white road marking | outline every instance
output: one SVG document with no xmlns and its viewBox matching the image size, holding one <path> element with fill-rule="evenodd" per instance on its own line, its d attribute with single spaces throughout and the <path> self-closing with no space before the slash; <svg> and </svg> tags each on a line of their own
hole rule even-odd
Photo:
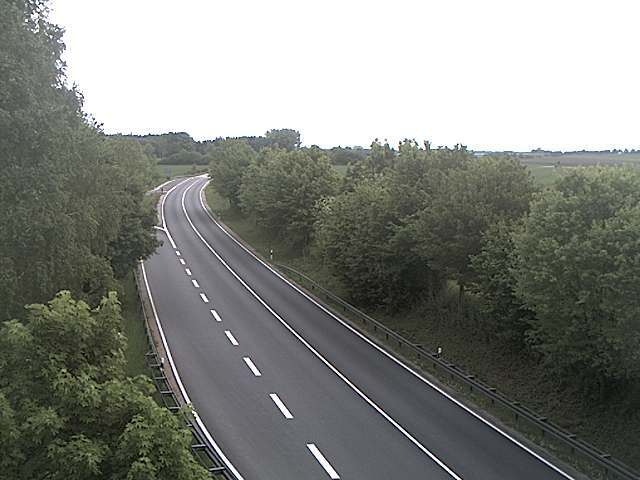
<svg viewBox="0 0 640 480">
<path fill-rule="evenodd" d="M 176 250 L 175 252 L 177 256 L 181 256 L 181 255 L 180 251 Z"/>
<path fill-rule="evenodd" d="M 340 478 L 336 471 L 330 464 L 319 450 L 315 444 L 306 444 L 307 448 L 309 449 L 312 454 L 324 469 L 332 480 L 339 480 Z"/>
<path fill-rule="evenodd" d="M 171 235 L 167 226 L 164 211 L 164 205 L 167 197 L 177 188 L 181 185 L 189 180 L 188 178 L 183 180 L 172 187 L 166 194 L 162 196 L 160 209 L 161 215 L 162 225 L 171 244 L 173 249 L 177 248 L 176 244 Z"/>
<path fill-rule="evenodd" d="M 187 392 L 182 382 L 175 364 L 164 333 L 151 292 L 143 261 L 140 262 L 143 278 L 155 321 L 172 371 L 186 404 L 192 404 Z M 203 432 L 209 442 L 225 464 L 229 469 L 237 478 L 237 480 L 244 480 L 244 478 L 226 456 L 214 439 L 198 415 L 194 413 L 194 419 Z"/>
<path fill-rule="evenodd" d="M 174 180 L 169 180 L 159 185 L 152 190 L 152 192 L 158 191 L 159 190 L 163 187 L 169 183 L 170 183 Z"/>
<path fill-rule="evenodd" d="M 188 276 L 191 276 L 192 274 L 191 270 L 189 268 L 185 268 L 185 271 Z"/>
<path fill-rule="evenodd" d="M 210 310 L 210 312 L 217 322 L 222 322 L 222 320 L 220 316 L 219 315 L 216 310 Z"/>
<path fill-rule="evenodd" d="M 294 417 L 282 401 L 278 396 L 277 394 L 273 393 L 272 392 L 269 396 L 279 409 L 283 415 L 286 419 L 293 419 Z"/>
<path fill-rule="evenodd" d="M 243 359 L 244 361 L 252 372 L 256 377 L 260 377 L 261 373 L 249 357 L 244 357 Z"/>
<path fill-rule="evenodd" d="M 186 193 L 195 185 L 194 181 L 190 186 L 185 189 L 182 195 L 181 201 L 182 209 L 189 224 L 196 234 L 204 244 L 216 257 L 220 262 L 256 300 L 261 303 L 266 310 L 270 313 L 325 365 L 360 397 L 398 430 L 418 448 L 430 458 L 453 478 L 456 480 L 463 480 L 458 475 L 426 447 L 420 443 L 417 439 L 373 401 L 330 362 L 323 356 L 310 344 L 277 313 L 243 280 L 211 246 L 197 229 L 193 223 L 186 210 L 185 201 Z"/>
<path fill-rule="evenodd" d="M 186 263 L 184 259 L 180 258 L 179 260 L 182 265 L 186 265 L 184 264 Z"/>
<path fill-rule="evenodd" d="M 239 344 L 233 335 L 229 330 L 225 330 L 225 334 L 233 346 L 238 346 Z"/>
<path fill-rule="evenodd" d="M 204 293 L 200 293 L 200 296 L 203 302 L 205 303 L 209 303 L 209 301 L 205 294 Z"/>
<path fill-rule="evenodd" d="M 157 230 L 165 232 L 163 231 L 165 231 L 163 227 L 155 225 L 152 227 Z"/>
<path fill-rule="evenodd" d="M 196 280 L 194 279 L 192 279 L 192 283 L 195 288 L 200 288 L 200 286 Z"/>
<path fill-rule="evenodd" d="M 199 192 L 200 203 L 203 209 L 212 222 L 234 242 L 247 253 L 276 276 L 298 293 L 372 347 L 423 382 L 475 418 L 501 435 L 568 480 L 576 480 L 576 479 L 516 439 L 493 424 L 430 381 L 413 369 L 403 363 L 325 307 L 319 303 L 248 249 L 224 228 L 212 215 L 206 207 L 203 200 L 203 193 L 210 180 L 203 184 Z M 243 282 L 217 254 L 213 252 L 226 268 L 257 298 L 256 294 Z M 306 345 L 309 345 L 287 325 L 288 329 Z M 196 231 L 198 235 L 208 248 L 213 251 L 209 244 L 204 240 L 200 234 Z M 183 212 L 187 213 L 184 207 L 184 193 L 182 199 Z M 195 229 L 187 214 L 187 219 L 194 230 Z M 192 188 L 193 184 L 186 189 Z"/>
</svg>

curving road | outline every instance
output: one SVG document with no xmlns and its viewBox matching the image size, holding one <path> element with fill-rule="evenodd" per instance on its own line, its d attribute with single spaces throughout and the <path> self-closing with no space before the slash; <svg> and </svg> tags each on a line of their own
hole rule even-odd
<svg viewBox="0 0 640 480">
<path fill-rule="evenodd" d="M 162 200 L 163 245 L 143 266 L 158 318 L 183 385 L 201 418 L 239 479 L 283 480 L 318 479 L 503 479 L 526 480 L 566 479 L 573 478 L 480 418 L 322 308 L 246 251 L 209 216 L 200 198 L 207 179 L 198 176 L 176 184 Z"/>
</svg>

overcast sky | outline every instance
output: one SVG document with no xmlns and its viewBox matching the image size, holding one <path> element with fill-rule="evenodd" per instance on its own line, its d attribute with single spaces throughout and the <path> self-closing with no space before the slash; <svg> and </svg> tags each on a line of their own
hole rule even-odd
<svg viewBox="0 0 640 480">
<path fill-rule="evenodd" d="M 66 29 L 68 77 L 78 84 L 85 97 L 85 109 L 104 124 L 105 132 L 135 133 L 185 131 L 198 139 L 261 134 L 268 129 L 288 127 L 301 130 L 304 145 L 368 145 L 376 137 L 396 143 L 401 138 L 429 139 L 436 145 L 464 144 L 474 149 L 523 150 L 539 147 L 566 149 L 640 148 L 640 26 L 640 1 L 551 0 L 520 1 L 472 0 L 409 1 L 301 0 L 286 1 L 208 0 L 53 0 L 52 19 Z"/>
</svg>

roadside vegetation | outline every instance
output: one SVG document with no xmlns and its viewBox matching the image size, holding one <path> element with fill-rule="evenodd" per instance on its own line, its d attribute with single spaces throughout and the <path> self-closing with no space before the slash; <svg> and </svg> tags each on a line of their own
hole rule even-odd
<svg viewBox="0 0 640 480">
<path fill-rule="evenodd" d="M 636 434 L 640 429 L 640 321 L 640 170 L 630 167 L 569 167 L 543 188 L 518 158 L 506 156 L 475 156 L 463 147 L 438 148 L 408 140 L 395 147 L 375 141 L 366 155 L 350 162 L 343 175 L 328 167 L 326 153 L 313 148 L 280 149 L 271 147 L 255 150 L 241 140 L 233 139 L 233 148 L 213 159 L 209 169 L 213 179 L 206 196 L 213 211 L 239 235 L 267 259 L 273 248 L 274 260 L 295 267 L 411 339 L 434 348 L 442 347 L 445 357 L 590 442 L 636 467 L 640 467 L 640 444 Z"/>
<path fill-rule="evenodd" d="M 82 110 L 82 95 L 66 84 L 61 30 L 47 20 L 47 1 L 0 0 L 0 161 L 2 165 L 0 195 L 0 479 L 56 479 L 75 480 L 98 479 L 208 479 L 210 474 L 196 462 L 190 451 L 191 434 L 172 413 L 160 407 L 152 398 L 153 384 L 143 371 L 141 327 L 131 273 L 138 260 L 151 254 L 158 245 L 152 228 L 155 222 L 155 207 L 144 194 L 157 177 L 153 160 L 134 139 L 104 135 L 97 124 Z"/>
</svg>

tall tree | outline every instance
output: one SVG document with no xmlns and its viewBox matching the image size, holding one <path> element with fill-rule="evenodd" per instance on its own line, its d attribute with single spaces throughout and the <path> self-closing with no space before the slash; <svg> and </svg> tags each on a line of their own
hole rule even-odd
<svg viewBox="0 0 640 480">
<path fill-rule="evenodd" d="M 273 129 L 266 132 L 265 137 L 269 143 L 270 146 L 274 148 L 282 148 L 288 150 L 293 150 L 301 146 L 301 138 L 300 134 L 297 130 L 284 128 L 285 129 Z"/>
<path fill-rule="evenodd" d="M 471 257 L 471 267 L 474 273 L 474 280 L 470 286 L 473 291 L 481 300 L 481 306 L 486 314 L 484 317 L 485 327 L 490 333 L 506 340 L 515 348 L 523 348 L 526 344 L 525 334 L 534 318 L 533 312 L 525 307 L 522 300 L 516 295 L 517 282 L 516 277 L 516 270 L 518 263 L 513 236 L 521 225 L 501 220 L 489 226 L 482 235 L 481 252 Z"/>
<path fill-rule="evenodd" d="M 324 261 L 343 282 L 351 297 L 360 304 L 399 307 L 433 288 L 438 279 L 437 275 L 415 260 L 415 256 L 407 246 L 406 237 L 396 233 L 397 219 L 394 214 L 393 199 L 385 177 L 362 180 L 354 189 L 343 193 L 323 203 L 318 215 L 315 230 L 316 245 Z"/>
<path fill-rule="evenodd" d="M 532 324 L 531 342 L 544 356 L 550 369 L 576 380 L 584 385 L 604 389 L 610 381 L 623 381 L 640 377 L 640 281 L 640 173 L 635 169 L 590 167 L 575 170 L 557 182 L 555 189 L 543 192 L 536 197 L 521 233 L 514 237 L 519 264 L 516 270 L 517 292 L 527 306 L 536 313 L 536 319 Z"/>
<path fill-rule="evenodd" d="M 473 271 L 470 264 L 471 257 L 480 253 L 483 233 L 493 222 L 518 218 L 526 212 L 534 189 L 534 184 L 526 168 L 514 159 L 505 157 L 496 158 L 482 157 L 469 163 L 463 168 L 453 168 L 439 178 L 440 184 L 434 194 L 430 196 L 427 206 L 417 215 L 412 225 L 417 245 L 416 252 L 434 269 L 444 273 L 458 282 L 460 289 L 460 299 L 466 285 L 473 279 Z"/>
<path fill-rule="evenodd" d="M 64 48 L 61 30 L 47 20 L 47 2 L 39 0 L 29 1 L 0 0 L 0 135 L 0 167 L 3 173 L 0 179 L 0 293 L 0 318 L 8 318 L 20 312 L 23 304 L 47 299 L 63 287 L 96 302 L 113 284 L 113 258 L 121 264 L 149 254 L 155 246 L 148 220 L 150 210 L 142 208 L 142 191 L 148 181 L 143 178 L 150 170 L 149 159 L 141 152 L 133 152 L 115 140 L 108 140 L 82 112 L 80 94 L 66 86 L 61 54 Z M 134 249 L 130 241 L 128 250 L 116 254 L 110 249 L 126 236 L 142 239 Z"/>
<path fill-rule="evenodd" d="M 214 148 L 210 149 L 209 157 L 211 158 L 210 167 L 211 182 L 219 193 L 229 200 L 232 206 L 238 207 L 239 203 L 239 191 L 242 180 L 242 176 L 251 163 L 255 161 L 256 157 L 256 153 L 248 144 L 245 140 L 233 139 L 217 140 Z"/>
<path fill-rule="evenodd" d="M 327 156 L 315 150 L 301 149 L 289 151 L 281 149 L 266 149 L 261 152 L 260 159 L 248 168 L 243 178 L 239 196 L 243 210 L 253 217 L 257 223 L 271 235 L 292 246 L 305 247 L 309 244 L 317 202 L 324 197 L 334 194 L 337 186 L 337 178 Z"/>
</svg>

